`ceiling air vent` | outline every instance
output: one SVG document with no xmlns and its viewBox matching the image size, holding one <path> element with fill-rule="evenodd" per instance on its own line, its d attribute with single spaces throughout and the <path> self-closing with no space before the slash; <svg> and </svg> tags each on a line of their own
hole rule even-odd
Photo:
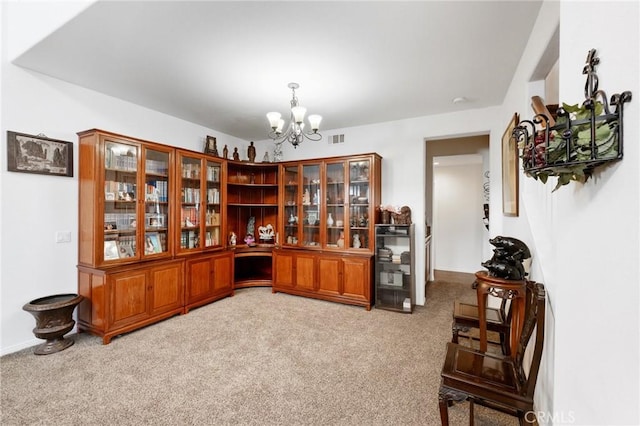
<svg viewBox="0 0 640 426">
<path fill-rule="evenodd" d="M 344 134 L 335 134 L 337 135 L 332 135 L 328 136 L 328 143 L 331 144 L 335 144 L 344 143 Z"/>
</svg>

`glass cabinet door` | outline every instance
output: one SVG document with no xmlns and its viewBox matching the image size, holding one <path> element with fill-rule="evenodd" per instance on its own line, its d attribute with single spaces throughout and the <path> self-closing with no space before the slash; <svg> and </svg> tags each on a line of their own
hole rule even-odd
<svg viewBox="0 0 640 426">
<path fill-rule="evenodd" d="M 139 147 L 135 145 L 106 141 L 105 146 L 104 184 L 105 188 L 104 217 L 103 227 L 104 231 L 104 251 L 103 258 L 104 262 L 114 262 L 120 259 L 138 257 L 136 244 L 137 240 L 136 228 L 138 216 L 137 188 Z"/>
<path fill-rule="evenodd" d="M 299 178 L 298 165 L 294 166 L 286 166 L 284 169 L 284 197 L 283 201 L 284 205 L 284 226 L 285 232 L 283 245 L 296 246 L 300 238 L 299 231 L 299 206 L 302 201 L 299 191 Z"/>
<path fill-rule="evenodd" d="M 169 152 L 150 149 L 145 149 L 144 210 L 144 256 L 151 256 L 160 253 L 166 253 L 170 251 L 171 245 L 169 234 L 170 225 L 169 208 L 169 192 L 170 176 L 169 172 L 170 156 Z"/>
<path fill-rule="evenodd" d="M 351 248 L 356 248 L 369 249 L 369 237 L 371 233 L 370 222 L 373 222 L 369 216 L 371 211 L 370 206 L 370 178 L 369 174 L 371 165 L 369 160 L 359 160 L 357 161 L 349 161 L 349 216 L 350 240 L 347 245 Z"/>
<path fill-rule="evenodd" d="M 326 225 L 327 229 L 326 238 L 326 247 L 331 248 L 345 248 L 345 162 L 341 162 L 327 163 L 326 168 Z"/>
<path fill-rule="evenodd" d="M 202 163 L 200 158 L 185 156 L 180 156 L 180 172 L 181 176 L 180 187 L 180 250 L 185 251 L 199 248 L 200 244 L 200 226 L 201 216 L 200 212 L 201 190 L 201 167 Z"/>
<path fill-rule="evenodd" d="M 206 162 L 206 177 L 205 181 L 206 189 L 206 201 L 205 231 L 204 247 L 221 247 L 221 185 L 220 181 L 221 177 L 221 163 L 208 160 Z"/>
<path fill-rule="evenodd" d="M 308 247 L 313 247 L 320 246 L 320 230 L 321 226 L 320 209 L 321 192 L 320 175 L 320 164 L 304 164 L 302 167 L 303 178 L 302 193 L 302 227 L 303 231 L 302 236 L 302 245 Z"/>
</svg>

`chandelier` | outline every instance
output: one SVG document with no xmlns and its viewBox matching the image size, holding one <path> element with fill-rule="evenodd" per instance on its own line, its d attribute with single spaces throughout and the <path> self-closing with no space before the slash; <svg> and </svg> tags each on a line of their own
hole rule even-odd
<svg viewBox="0 0 640 426">
<path fill-rule="evenodd" d="M 279 145 L 286 140 L 292 144 L 295 149 L 306 138 L 313 141 L 318 141 L 322 139 L 322 135 L 318 133 L 319 125 L 322 119 L 321 115 L 309 115 L 308 119 L 311 131 L 305 132 L 304 129 L 305 125 L 304 121 L 304 117 L 306 113 L 306 108 L 299 105 L 295 92 L 300 86 L 296 83 L 289 83 L 288 86 L 292 91 L 290 121 L 284 133 L 285 121 L 281 118 L 281 114 L 277 112 L 270 112 L 266 114 L 270 124 L 271 130 L 268 135 L 272 139 Z"/>
</svg>

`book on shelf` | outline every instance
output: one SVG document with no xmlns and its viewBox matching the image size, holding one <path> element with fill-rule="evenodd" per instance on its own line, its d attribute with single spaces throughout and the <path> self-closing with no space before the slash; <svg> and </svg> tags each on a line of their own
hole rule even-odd
<svg viewBox="0 0 640 426">
<path fill-rule="evenodd" d="M 207 203 L 210 204 L 219 204 L 220 202 L 220 193 L 218 188 L 209 188 L 207 191 Z"/>
<path fill-rule="evenodd" d="M 181 198 L 183 203 L 199 203 L 200 201 L 200 189 L 198 188 L 184 187 L 181 192 Z"/>
<path fill-rule="evenodd" d="M 212 230 L 208 230 L 205 235 L 205 245 L 208 247 L 212 246 L 216 246 L 220 244 L 219 237 L 219 228 L 213 228 Z"/>
<path fill-rule="evenodd" d="M 182 166 L 182 177 L 184 178 L 195 179 L 199 179 L 200 177 L 200 164 L 198 163 L 183 163 Z"/>
<path fill-rule="evenodd" d="M 130 146 L 125 155 L 116 154 L 112 148 L 116 144 L 108 144 L 106 148 L 105 157 L 105 167 L 109 169 L 117 169 L 127 171 L 137 171 L 137 162 L 136 151 L 134 147 Z M 118 144 L 118 148 L 125 146 Z"/>
<path fill-rule="evenodd" d="M 145 169 L 146 173 L 149 173 L 159 175 L 168 175 L 168 164 L 166 161 L 158 160 L 146 159 Z"/>
<path fill-rule="evenodd" d="M 207 166 L 207 181 L 214 182 L 219 182 L 220 171 L 220 167 L 218 166 Z"/>
<path fill-rule="evenodd" d="M 190 249 L 198 247 L 199 242 L 198 233 L 194 231 L 182 231 L 181 234 L 181 239 L 180 244 L 181 248 L 186 248 Z"/>
<path fill-rule="evenodd" d="M 146 183 L 145 198 L 146 201 L 159 202 L 167 202 L 168 198 L 168 182 L 163 180 L 151 180 Z"/>
<path fill-rule="evenodd" d="M 198 226 L 199 222 L 199 214 L 198 216 L 199 210 L 195 207 L 182 207 L 181 212 L 181 222 L 183 227 L 191 227 Z"/>
</svg>

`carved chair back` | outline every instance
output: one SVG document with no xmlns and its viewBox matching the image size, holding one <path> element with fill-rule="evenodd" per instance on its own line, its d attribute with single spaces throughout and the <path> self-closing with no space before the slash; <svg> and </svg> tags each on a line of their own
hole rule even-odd
<svg viewBox="0 0 640 426">
<path fill-rule="evenodd" d="M 546 291 L 543 284 L 538 283 L 528 280 L 527 285 L 525 315 L 525 320 L 517 351 L 514 357 L 514 362 L 519 381 L 522 385 L 523 395 L 533 396 L 542 356 L 544 340 L 545 317 Z M 528 375 L 525 373 L 523 363 L 527 347 L 530 341 L 535 329 L 535 344 L 533 347 L 533 352 Z"/>
</svg>

